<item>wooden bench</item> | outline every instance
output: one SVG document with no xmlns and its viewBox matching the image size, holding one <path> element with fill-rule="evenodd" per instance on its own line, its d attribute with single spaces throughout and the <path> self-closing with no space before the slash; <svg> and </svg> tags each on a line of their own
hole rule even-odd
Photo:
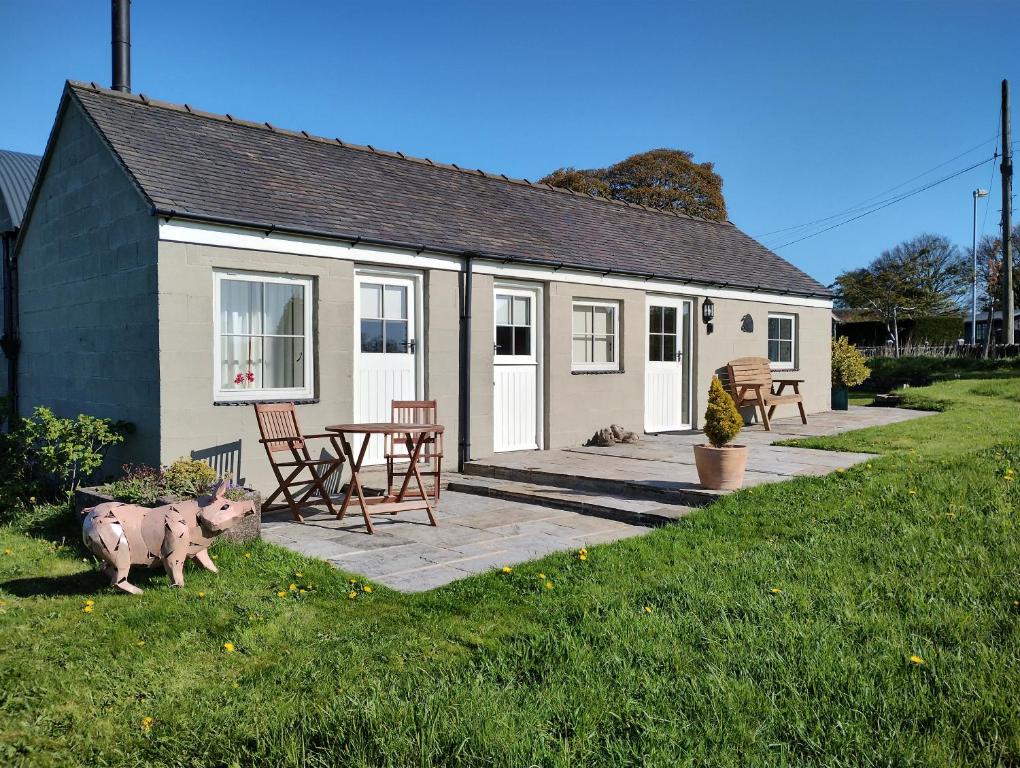
<svg viewBox="0 0 1020 768">
<path fill-rule="evenodd" d="M 754 357 L 737 358 L 727 364 L 727 370 L 731 392 L 737 408 L 751 406 L 759 408 L 765 429 L 770 431 L 770 419 L 778 405 L 787 404 L 797 404 L 803 425 L 808 423 L 799 386 L 803 379 L 783 378 L 773 378 L 768 358 Z M 792 387 L 793 392 L 784 392 L 788 386 Z"/>
</svg>

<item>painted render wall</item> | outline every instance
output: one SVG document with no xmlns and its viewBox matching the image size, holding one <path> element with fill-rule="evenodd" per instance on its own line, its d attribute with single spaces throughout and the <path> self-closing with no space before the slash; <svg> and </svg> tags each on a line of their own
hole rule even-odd
<svg viewBox="0 0 1020 768">
<path fill-rule="evenodd" d="M 795 315 L 797 330 L 796 369 L 773 372 L 774 377 L 802 378 L 805 382 L 800 385 L 807 413 L 830 410 L 831 403 L 831 309 L 771 304 L 766 302 L 720 299 L 713 299 L 715 314 L 712 333 L 708 334 L 701 320 L 701 300 L 695 302 L 695 357 L 697 368 L 694 397 L 694 426 L 700 426 L 707 403 L 707 393 L 713 375 L 719 375 L 725 382 L 725 367 L 728 361 L 739 357 L 752 356 L 767 357 L 767 322 L 769 312 Z M 775 417 L 797 416 L 796 405 L 784 405 L 776 409 Z M 742 318 L 749 313 L 753 321 L 753 332 L 742 331 Z M 753 415 L 752 409 L 744 409 L 745 419 Z"/>
<path fill-rule="evenodd" d="M 159 243 L 159 349 L 163 394 L 159 415 L 161 426 L 160 459 L 164 464 L 189 454 L 210 460 L 217 468 L 231 470 L 235 477 L 267 492 L 275 488 L 273 475 L 261 444 L 253 409 L 249 404 L 214 404 L 213 270 L 226 269 L 314 277 L 315 389 L 317 402 L 297 405 L 297 417 L 304 433 L 319 433 L 325 425 L 353 420 L 354 294 L 355 263 L 346 260 L 168 242 Z M 423 317 L 425 338 L 424 397 L 437 399 L 440 416 L 445 426 L 445 467 L 456 468 L 457 444 L 459 328 L 458 274 L 436 270 L 425 272 Z M 312 449 L 329 448 L 329 441 L 316 441 Z"/>
<path fill-rule="evenodd" d="M 145 200 L 79 108 L 70 99 L 58 131 L 39 194 L 25 227 L 19 257 L 21 350 L 19 361 L 19 410 L 24 416 L 36 405 L 51 406 L 59 416 L 73 416 L 82 413 L 134 422 L 136 431 L 122 447 L 123 454 L 137 461 L 156 462 L 159 455 L 159 360 L 157 352 L 156 275 L 157 227 Z M 117 462 L 119 451 L 110 455 Z"/>
</svg>

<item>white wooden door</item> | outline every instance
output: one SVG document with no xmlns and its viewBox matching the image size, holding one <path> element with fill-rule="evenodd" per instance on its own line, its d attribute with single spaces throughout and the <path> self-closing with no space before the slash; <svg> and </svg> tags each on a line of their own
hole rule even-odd
<svg viewBox="0 0 1020 768">
<path fill-rule="evenodd" d="M 354 420 L 358 422 L 387 422 L 391 420 L 391 402 L 396 399 L 418 399 L 418 345 L 416 334 L 416 281 L 409 278 L 365 274 L 356 276 L 355 311 L 357 319 L 354 413 Z M 365 464 L 377 464 L 383 462 L 383 442 L 381 436 L 371 438 Z"/>
<path fill-rule="evenodd" d="M 691 428 L 691 423 L 691 321 L 692 303 L 688 300 L 676 298 L 649 296 L 647 302 L 645 389 L 645 432 L 658 432 Z"/>
<path fill-rule="evenodd" d="M 494 338 L 494 452 L 535 449 L 540 448 L 540 420 L 541 416 L 539 328 L 541 313 L 541 294 L 537 289 L 514 287 L 496 287 L 494 294 L 495 311 Z"/>
</svg>

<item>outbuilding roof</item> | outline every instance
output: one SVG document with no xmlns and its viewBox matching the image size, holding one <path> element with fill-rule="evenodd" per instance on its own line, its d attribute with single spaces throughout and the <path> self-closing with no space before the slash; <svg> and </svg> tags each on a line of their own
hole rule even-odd
<svg viewBox="0 0 1020 768">
<path fill-rule="evenodd" d="M 524 181 L 415 158 L 243 120 L 78 83 L 68 83 L 69 92 L 80 103 L 158 214 L 273 230 L 550 265 L 778 293 L 829 296 L 821 284 L 732 225 L 578 194 Z"/>
<path fill-rule="evenodd" d="M 42 158 L 40 156 L 4 150 L 0 150 L 0 233 L 12 231 L 20 226 Z"/>
</svg>

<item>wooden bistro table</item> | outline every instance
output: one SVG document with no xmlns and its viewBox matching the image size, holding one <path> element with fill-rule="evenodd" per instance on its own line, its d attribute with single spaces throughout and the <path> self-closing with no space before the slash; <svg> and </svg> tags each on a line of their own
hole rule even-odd
<svg viewBox="0 0 1020 768">
<path fill-rule="evenodd" d="M 343 519 L 353 497 L 356 492 L 369 535 L 374 533 L 371 515 L 390 515 L 405 511 L 426 510 L 431 526 L 438 526 L 417 465 L 423 448 L 429 435 L 444 433 L 444 426 L 436 424 L 391 423 L 384 422 L 339 424 L 325 427 L 326 431 L 337 434 L 342 448 L 351 468 L 351 477 L 337 519 Z M 392 435 L 396 438 L 402 436 L 406 443 L 409 463 L 398 493 L 377 497 L 365 497 L 359 475 L 370 439 L 375 435 Z M 351 443 L 354 435 L 362 435 L 362 442 L 356 458 Z M 408 488 L 413 477 L 421 498 L 407 498 L 416 491 Z"/>
</svg>

